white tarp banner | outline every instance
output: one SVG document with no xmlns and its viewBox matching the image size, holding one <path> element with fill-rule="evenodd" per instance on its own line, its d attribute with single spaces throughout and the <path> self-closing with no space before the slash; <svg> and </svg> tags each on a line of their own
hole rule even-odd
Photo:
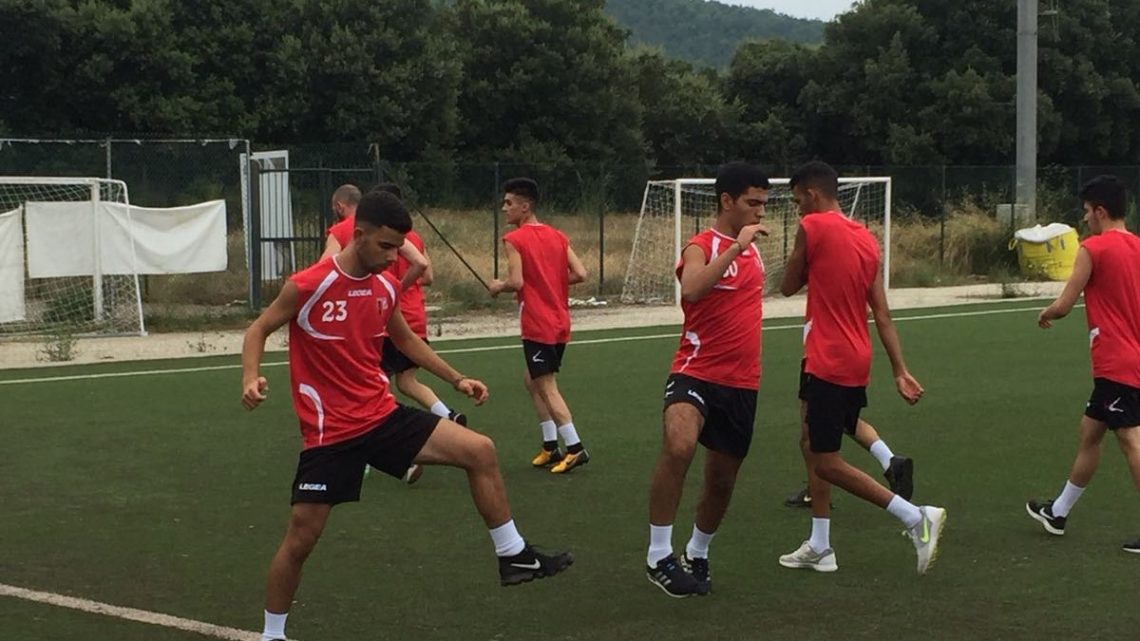
<svg viewBox="0 0 1140 641">
<path fill-rule="evenodd" d="M 98 273 L 106 275 L 133 274 L 164 274 L 221 271 L 226 270 L 226 210 L 224 201 L 218 200 L 185 207 L 165 208 L 143 208 L 108 202 L 29 202 L 24 205 L 27 230 L 28 274 L 33 278 L 88 276 Z M 100 248 L 96 265 L 96 247 Z"/>
<path fill-rule="evenodd" d="M 184 207 L 158 208 L 130 207 L 129 218 L 126 206 L 120 204 L 102 203 L 104 225 L 101 238 L 105 257 L 109 255 L 126 259 L 114 264 L 115 271 L 103 273 L 131 273 L 131 238 L 134 242 L 135 262 L 138 274 L 169 274 L 225 271 L 227 267 L 226 204 L 224 200 L 215 200 Z"/>
<path fill-rule="evenodd" d="M 21 211 L 18 209 L 0 214 L 0 322 L 7 322 L 24 320 L 26 316 L 24 292 L 24 257 L 23 248 L 24 242 L 21 215 Z"/>
</svg>

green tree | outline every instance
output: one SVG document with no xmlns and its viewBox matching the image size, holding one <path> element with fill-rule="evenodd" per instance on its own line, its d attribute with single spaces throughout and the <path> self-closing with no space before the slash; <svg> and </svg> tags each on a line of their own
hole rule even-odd
<svg viewBox="0 0 1140 641">
<path fill-rule="evenodd" d="M 698 72 L 687 62 L 667 58 L 658 50 L 640 48 L 631 53 L 639 95 L 643 109 L 642 132 L 649 151 L 651 163 L 663 167 L 674 167 L 692 163 L 713 164 L 734 157 L 740 150 L 739 140 L 741 103 L 725 101 L 717 76 Z"/>
<path fill-rule="evenodd" d="M 640 131 L 640 111 L 631 64 L 624 55 L 624 34 L 603 11 L 604 0 L 459 0 L 455 6 L 454 35 L 459 44 L 463 73 L 459 96 L 460 134 L 459 149 L 465 158 L 555 164 L 578 160 L 636 164 L 644 161 L 644 151 Z"/>
</svg>

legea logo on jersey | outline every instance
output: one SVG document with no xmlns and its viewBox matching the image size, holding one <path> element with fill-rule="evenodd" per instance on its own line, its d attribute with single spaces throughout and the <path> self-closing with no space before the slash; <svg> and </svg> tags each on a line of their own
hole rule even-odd
<svg viewBox="0 0 1140 641">
<path fill-rule="evenodd" d="M 349 290 L 347 296 L 350 297 L 369 297 L 373 295 L 373 291 L 370 289 L 356 289 L 352 290 Z"/>
<path fill-rule="evenodd" d="M 307 483 L 301 483 L 298 487 L 299 490 L 304 491 L 318 491 L 322 492 L 327 491 L 327 485 L 322 483 L 321 484 Z"/>
</svg>

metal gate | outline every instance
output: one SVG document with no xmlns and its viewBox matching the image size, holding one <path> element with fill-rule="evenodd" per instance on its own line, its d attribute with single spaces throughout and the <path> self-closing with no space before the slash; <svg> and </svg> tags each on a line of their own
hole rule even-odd
<svg viewBox="0 0 1140 641">
<path fill-rule="evenodd" d="M 349 183 L 366 190 L 368 186 L 379 182 L 379 170 L 375 168 L 289 168 L 287 152 L 253 153 L 250 160 L 250 211 L 248 230 L 250 235 L 249 254 L 251 308 L 258 310 L 275 297 L 290 275 L 314 263 L 324 250 L 328 227 L 335 222 L 331 207 L 332 193 L 341 185 Z"/>
</svg>

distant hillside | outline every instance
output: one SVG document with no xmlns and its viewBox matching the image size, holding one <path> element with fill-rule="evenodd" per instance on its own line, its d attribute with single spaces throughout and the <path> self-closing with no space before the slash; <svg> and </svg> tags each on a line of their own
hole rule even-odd
<svg viewBox="0 0 1140 641">
<path fill-rule="evenodd" d="M 789 17 L 767 10 L 726 5 L 719 2 L 702 0 L 607 0 L 606 10 L 621 25 L 632 32 L 631 42 L 662 47 L 670 56 L 714 67 L 727 67 L 737 46 L 742 40 L 780 38 L 794 42 L 817 43 L 822 42 L 824 22 Z"/>
</svg>

